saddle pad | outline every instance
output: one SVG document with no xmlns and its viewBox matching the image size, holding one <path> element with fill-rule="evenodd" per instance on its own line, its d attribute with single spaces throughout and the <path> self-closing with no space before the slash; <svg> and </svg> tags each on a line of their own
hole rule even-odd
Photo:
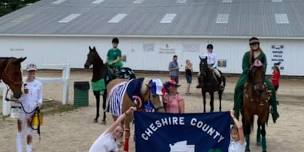
<svg viewBox="0 0 304 152">
<path fill-rule="evenodd" d="M 128 82 L 123 82 L 116 85 L 115 85 L 109 94 L 107 100 L 108 105 L 107 106 L 108 112 L 109 112 L 114 116 L 118 116 L 122 114 L 122 103 L 125 92 L 128 85 Z"/>
</svg>

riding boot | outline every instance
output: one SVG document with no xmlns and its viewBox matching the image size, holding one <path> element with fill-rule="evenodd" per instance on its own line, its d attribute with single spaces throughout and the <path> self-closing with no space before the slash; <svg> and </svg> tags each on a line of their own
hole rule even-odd
<svg viewBox="0 0 304 152">
<path fill-rule="evenodd" d="M 262 151 L 265 152 L 266 152 L 267 146 L 266 140 L 266 136 L 262 136 Z"/>
<path fill-rule="evenodd" d="M 276 121 L 279 117 L 279 114 L 277 110 L 277 106 L 278 104 L 276 98 L 276 94 L 275 90 L 270 81 L 266 80 L 264 81 L 266 84 L 267 88 L 271 93 L 270 99 L 271 109 L 272 118 L 274 123 L 276 123 Z"/>
</svg>

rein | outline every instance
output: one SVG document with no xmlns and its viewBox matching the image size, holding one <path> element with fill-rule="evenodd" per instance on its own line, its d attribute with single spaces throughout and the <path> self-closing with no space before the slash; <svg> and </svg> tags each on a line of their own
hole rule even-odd
<svg viewBox="0 0 304 152">
<path fill-rule="evenodd" d="M 8 98 L 8 94 L 9 90 L 10 90 L 8 86 L 7 85 L 7 90 L 5 96 L 5 100 L 8 101 L 14 102 L 19 104 L 21 105 L 21 109 L 27 114 L 31 114 L 34 113 L 30 122 L 31 126 L 30 124 L 31 129 L 36 130 L 37 130 L 37 132 L 39 136 L 39 140 L 41 139 L 40 136 L 40 125 L 41 127 L 40 116 L 41 115 L 40 108 L 38 106 L 33 110 L 29 112 L 25 110 L 24 106 L 21 101 L 20 103 L 18 99 L 10 99 Z M 38 118 L 38 123 L 37 128 L 34 128 L 33 124 L 32 126 L 34 119 L 33 119 L 35 115 L 36 113 Z M 18 108 L 20 107 L 12 106 L 12 108 Z"/>
</svg>

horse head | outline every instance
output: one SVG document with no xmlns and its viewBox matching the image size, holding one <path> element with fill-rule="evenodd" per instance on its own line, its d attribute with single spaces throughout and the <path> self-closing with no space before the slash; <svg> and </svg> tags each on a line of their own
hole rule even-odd
<svg viewBox="0 0 304 152">
<path fill-rule="evenodd" d="M 13 92 L 13 96 L 16 98 L 20 98 L 22 94 L 21 87 L 22 89 L 22 79 L 21 66 L 21 62 L 22 62 L 27 58 L 25 57 L 23 58 L 9 58 L 6 64 L 7 65 L 3 67 L 3 70 L 1 74 L 1 79 L 2 79 L 4 83 L 6 83 Z"/>
<path fill-rule="evenodd" d="M 252 83 L 254 90 L 259 92 L 263 92 L 265 89 L 264 84 L 265 72 L 263 66 L 263 64 L 258 60 L 257 59 L 251 67 L 249 74 L 249 80 L 248 78 L 249 83 Z"/>
<path fill-rule="evenodd" d="M 96 64 L 98 64 L 98 62 L 102 62 L 99 64 L 103 64 L 103 61 L 98 54 L 97 49 L 96 51 L 95 45 L 92 49 L 91 46 L 89 46 L 89 53 L 87 54 L 87 58 L 85 64 L 84 63 L 84 68 L 89 69 L 90 66 Z"/>
<path fill-rule="evenodd" d="M 152 79 L 150 80 L 145 78 L 143 84 L 142 91 L 141 89 L 143 100 L 143 104 L 152 104 L 156 112 L 164 112 L 164 108 L 162 98 L 162 94 L 161 89 L 162 91 L 163 86 L 160 80 L 158 79 Z M 159 83 L 156 83 L 156 81 L 159 81 Z"/>
<path fill-rule="evenodd" d="M 208 69 L 207 56 L 203 58 L 199 57 L 200 59 L 200 71 L 201 75 L 205 77 L 206 76 L 207 76 Z"/>
</svg>

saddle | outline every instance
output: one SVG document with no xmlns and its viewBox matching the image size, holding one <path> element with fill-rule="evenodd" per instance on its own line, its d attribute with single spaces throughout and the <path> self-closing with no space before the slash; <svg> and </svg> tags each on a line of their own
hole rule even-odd
<svg viewBox="0 0 304 152">
<path fill-rule="evenodd" d="M 136 78 L 135 74 L 133 70 L 127 67 L 123 67 L 119 69 L 108 66 L 107 65 L 107 70 L 105 78 L 107 82 L 114 79 L 118 78 L 123 79 L 130 79 L 128 80 Z"/>
</svg>

